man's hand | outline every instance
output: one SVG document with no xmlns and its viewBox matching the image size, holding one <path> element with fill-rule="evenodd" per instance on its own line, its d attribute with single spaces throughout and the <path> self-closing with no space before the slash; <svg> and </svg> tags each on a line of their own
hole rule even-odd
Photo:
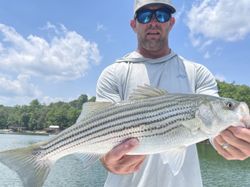
<svg viewBox="0 0 250 187">
<path fill-rule="evenodd" d="M 139 170 L 139 168 L 145 158 L 145 155 L 127 155 L 125 154 L 129 152 L 139 144 L 138 140 L 133 138 L 134 139 L 130 139 L 115 147 L 100 159 L 106 169 L 111 172 L 117 174 L 127 174 L 132 173 Z"/>
<path fill-rule="evenodd" d="M 214 144 L 218 153 L 228 160 L 244 160 L 250 157 L 250 129 L 242 127 L 229 127 L 229 128 L 225 130 L 219 135 L 213 139 Z M 242 121 L 247 125 L 249 125 L 249 118 L 245 120 L 247 121 L 246 122 Z"/>
</svg>

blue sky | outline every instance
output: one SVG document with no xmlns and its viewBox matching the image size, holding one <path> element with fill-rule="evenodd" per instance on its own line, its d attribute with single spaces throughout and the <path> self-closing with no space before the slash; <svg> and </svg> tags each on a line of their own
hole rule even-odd
<svg viewBox="0 0 250 187">
<path fill-rule="evenodd" d="M 7 0 L 0 0 L 0 104 L 9 106 L 25 104 L 36 98 L 42 103 L 48 103 L 60 100 L 69 101 L 77 98 L 82 94 L 95 95 L 96 82 L 102 70 L 116 59 L 137 48 L 136 36 L 130 27 L 129 23 L 133 16 L 133 0 L 107 0 L 103 1 L 97 0 L 86 1 L 75 0 L 71 1 L 65 0 Z M 188 59 L 207 66 L 218 79 L 250 86 L 249 69 L 250 71 L 250 1 L 242 0 L 235 1 L 221 0 L 172 0 L 177 9 L 176 18 L 176 23 L 170 35 L 170 45 L 173 51 Z"/>
</svg>

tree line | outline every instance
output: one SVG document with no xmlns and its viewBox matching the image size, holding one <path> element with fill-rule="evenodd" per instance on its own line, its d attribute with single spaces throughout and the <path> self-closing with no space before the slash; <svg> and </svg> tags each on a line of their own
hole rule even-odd
<svg viewBox="0 0 250 187">
<path fill-rule="evenodd" d="M 9 107 L 0 105 L 0 129 L 5 129 L 11 127 L 22 127 L 28 130 L 41 130 L 47 128 L 51 125 L 55 125 L 59 126 L 61 130 L 66 128 L 74 124 L 80 113 L 82 108 L 83 103 L 88 102 L 95 102 L 95 97 L 91 97 L 90 100 L 87 95 L 81 95 L 78 99 L 68 102 L 60 102 L 52 103 L 48 105 L 42 104 L 36 99 L 30 102 L 29 105 L 18 105 L 13 107 Z M 219 96 L 224 97 L 232 98 L 236 100 L 246 102 L 250 107 L 250 87 L 245 85 L 236 85 L 233 83 L 229 83 L 217 81 L 219 90 Z"/>
<path fill-rule="evenodd" d="M 87 95 L 81 95 L 78 99 L 68 102 L 58 102 L 52 103 L 48 105 L 42 104 L 36 99 L 31 101 L 28 105 L 21 105 L 23 106 L 18 105 L 13 107 L 7 107 L 0 104 L 0 129 L 5 129 L 10 128 L 19 127 L 23 128 L 27 130 L 41 130 L 47 128 L 52 125 L 59 126 L 61 130 L 73 125 L 81 112 L 82 107 L 83 103 L 88 102 L 94 102 L 96 97 L 92 97 L 89 99 Z"/>
<path fill-rule="evenodd" d="M 221 97 L 225 97 L 234 99 L 238 101 L 241 101 L 246 102 L 249 107 L 250 107 L 250 87 L 245 85 L 237 85 L 234 83 L 229 83 L 217 81 L 218 84 L 219 94 Z"/>
</svg>

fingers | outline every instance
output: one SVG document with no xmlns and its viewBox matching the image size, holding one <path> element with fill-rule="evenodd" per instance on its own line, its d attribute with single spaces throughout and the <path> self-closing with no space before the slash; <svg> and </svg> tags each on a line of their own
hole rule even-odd
<svg viewBox="0 0 250 187">
<path fill-rule="evenodd" d="M 218 141 L 218 137 L 217 140 L 214 141 L 215 146 L 218 153 L 226 159 L 229 160 L 243 160 L 247 158 L 246 153 L 245 155 L 242 151 L 226 142 L 227 141 Z M 224 145 L 227 144 L 229 145 L 224 148 L 223 147 L 222 145 Z"/>
<path fill-rule="evenodd" d="M 144 160 L 145 156 L 137 155 L 128 155 L 124 157 L 118 162 L 114 163 L 111 164 L 113 165 L 109 165 L 109 170 L 114 173 L 119 174 L 127 174 L 132 173 L 139 170 L 139 169 L 141 165 Z"/>
<path fill-rule="evenodd" d="M 226 130 L 222 132 L 221 133 L 220 135 L 214 138 L 214 144 L 216 148 L 217 152 L 225 158 L 229 160 L 244 160 L 250 156 L 250 143 L 244 140 L 244 139 L 248 139 L 247 134 L 250 130 L 245 128 L 233 127 L 231 127 Z M 246 138 L 241 138 L 239 137 L 244 137 Z M 244 131 L 246 130 L 247 132 Z"/>
<path fill-rule="evenodd" d="M 225 158 L 229 160 L 231 160 L 233 157 L 231 154 L 224 149 L 223 150 L 222 146 L 225 142 L 225 140 L 223 140 L 223 139 L 220 135 L 216 137 L 216 139 L 215 137 L 213 141 L 216 149 L 219 154 Z"/>
<path fill-rule="evenodd" d="M 245 128 L 241 127 L 231 127 L 227 130 L 230 130 L 233 134 L 234 136 L 240 139 L 246 141 L 244 142 L 250 143 L 250 129 Z"/>
<path fill-rule="evenodd" d="M 250 155 L 250 129 L 239 127 L 231 127 L 228 129 L 229 130 L 222 133 L 223 136 L 226 141 L 230 141 L 230 145 L 231 144 L 235 147 L 236 147 L 240 150 L 247 156 L 249 157 Z"/>
<path fill-rule="evenodd" d="M 145 157 L 147 156 L 143 155 L 143 159 L 141 159 L 141 161 L 136 164 L 135 163 L 134 170 L 134 171 L 138 171 L 140 168 L 142 164 L 145 159 Z"/>
<path fill-rule="evenodd" d="M 121 166 L 135 166 L 140 165 L 141 161 L 142 163 L 145 158 L 145 155 L 127 155 L 123 157 L 124 158 L 120 160 L 119 163 Z"/>
<path fill-rule="evenodd" d="M 139 143 L 137 139 L 130 139 L 115 147 L 102 158 L 101 159 L 102 162 L 105 168 L 111 172 L 115 173 L 116 174 L 128 174 L 133 172 L 138 171 L 145 158 L 145 155 L 125 155 L 129 152 L 135 148 Z"/>
</svg>

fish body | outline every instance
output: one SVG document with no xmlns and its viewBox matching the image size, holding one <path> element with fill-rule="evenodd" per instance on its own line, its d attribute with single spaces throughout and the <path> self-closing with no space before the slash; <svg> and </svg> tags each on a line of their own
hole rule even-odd
<svg viewBox="0 0 250 187">
<path fill-rule="evenodd" d="M 0 161 L 18 173 L 25 187 L 38 187 L 42 186 L 53 164 L 59 159 L 67 155 L 81 153 L 86 167 L 93 163 L 115 146 L 130 138 L 137 138 L 140 142 L 138 147 L 127 154 L 131 155 L 154 154 L 168 151 L 171 154 L 164 160 L 169 164 L 175 174 L 179 171 L 185 157 L 185 153 L 184 149 L 188 146 L 215 136 L 231 125 L 238 125 L 245 116 L 249 116 L 249 111 L 248 107 L 245 103 L 226 98 L 195 94 L 170 94 L 163 90 L 146 86 L 144 87 L 139 87 L 131 96 L 129 100 L 116 103 L 103 102 L 87 103 L 83 105 L 82 113 L 76 123 L 56 136 L 46 143 L 39 143 L 26 148 L 5 151 L 0 153 Z M 182 155 L 179 164 L 172 162 L 176 155 Z"/>
</svg>

